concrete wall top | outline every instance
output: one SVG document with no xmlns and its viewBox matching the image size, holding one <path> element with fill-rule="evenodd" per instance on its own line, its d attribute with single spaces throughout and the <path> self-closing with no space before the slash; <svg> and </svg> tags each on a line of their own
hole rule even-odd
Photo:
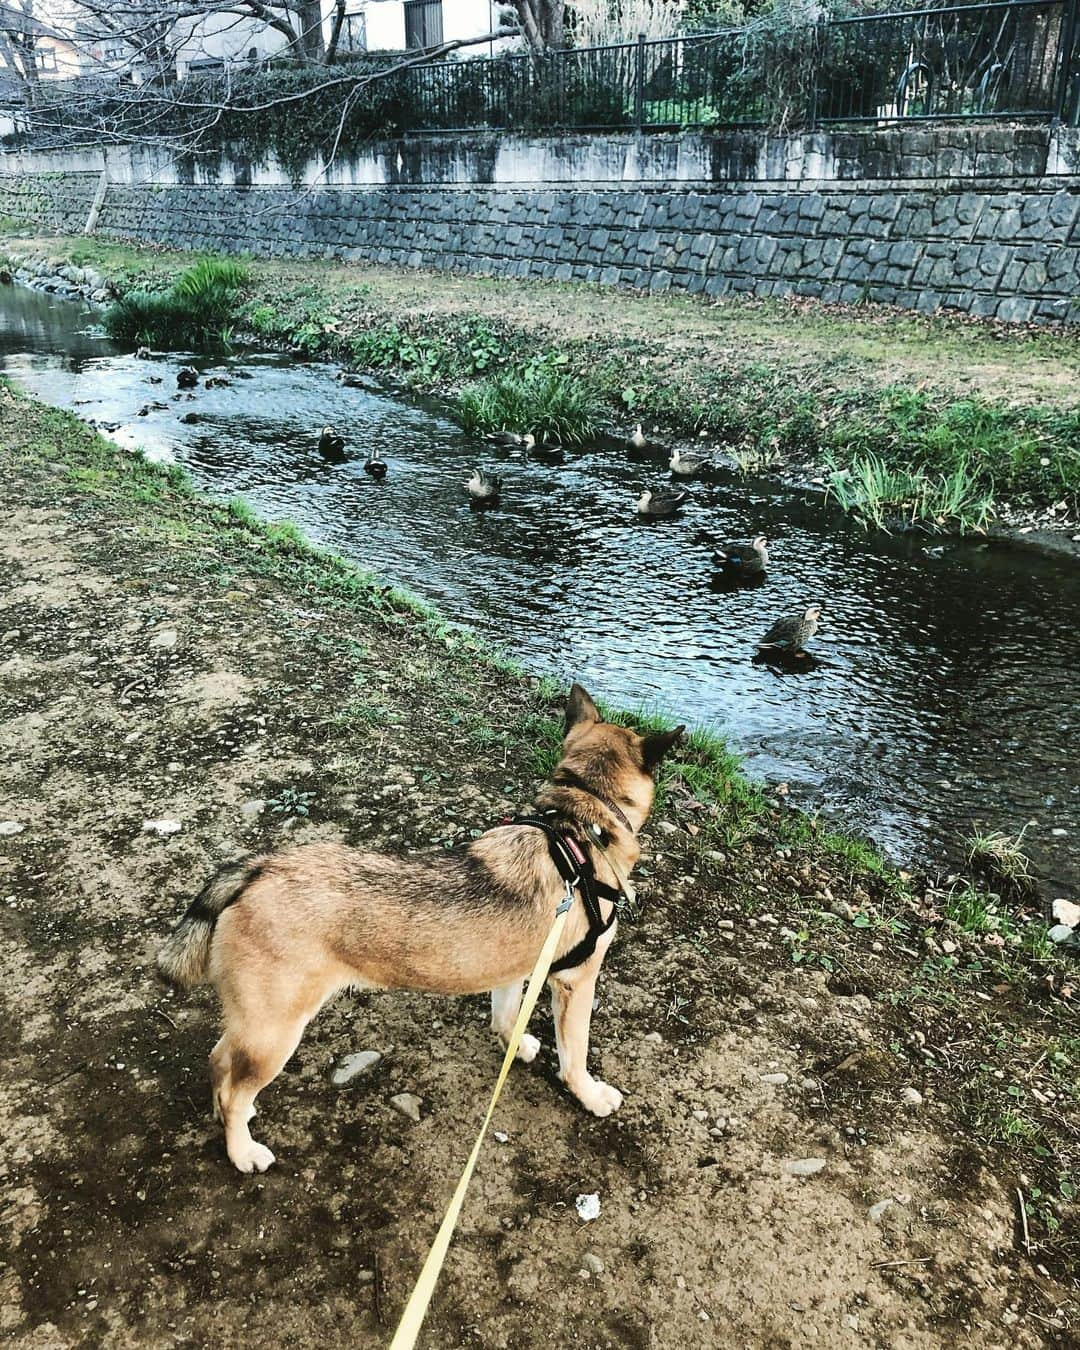
<svg viewBox="0 0 1080 1350">
<path fill-rule="evenodd" d="M 677 183 L 917 181 L 1060 178 L 1080 176 L 1080 129 L 1029 125 L 939 124 L 842 128 L 777 136 L 754 129 L 675 133 L 571 133 L 555 136 L 524 136 L 497 132 L 400 138 L 375 142 L 357 154 L 339 156 L 329 167 L 312 159 L 301 178 L 303 185 L 340 187 L 411 186 L 615 185 Z M 293 180 L 273 158 L 255 165 L 230 154 L 196 156 L 184 163 L 166 150 L 143 147 L 112 147 L 106 150 L 16 151 L 0 156 L 0 172 L 17 174 L 98 173 L 107 166 L 110 181 L 120 184 L 290 186 Z"/>
</svg>

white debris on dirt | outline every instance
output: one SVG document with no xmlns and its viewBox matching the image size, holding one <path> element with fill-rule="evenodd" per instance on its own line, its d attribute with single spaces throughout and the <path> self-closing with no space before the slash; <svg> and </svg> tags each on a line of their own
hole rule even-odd
<svg viewBox="0 0 1080 1350">
<path fill-rule="evenodd" d="M 784 1170 L 788 1175 L 796 1177 L 807 1177 L 815 1175 L 824 1169 L 826 1165 L 826 1158 L 805 1158 L 789 1161 L 784 1164 Z"/>
<path fill-rule="evenodd" d="M 169 836 L 179 832 L 182 828 L 181 822 L 173 819 L 164 818 L 160 819 L 150 819 L 144 820 L 142 828 L 143 832 L 155 834 L 162 836 Z"/>
<path fill-rule="evenodd" d="M 584 1193 L 578 1195 L 575 1201 L 575 1208 L 580 1219 L 584 1222 L 590 1222 L 599 1217 L 601 1210 L 600 1196 L 596 1193 Z"/>
<path fill-rule="evenodd" d="M 26 828 L 23 823 L 13 820 L 0 821 L 0 836 L 12 836 L 21 833 Z"/>
</svg>

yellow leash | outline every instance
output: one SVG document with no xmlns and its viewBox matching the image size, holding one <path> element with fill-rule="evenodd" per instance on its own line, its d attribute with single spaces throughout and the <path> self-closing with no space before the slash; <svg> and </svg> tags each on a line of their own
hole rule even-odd
<svg viewBox="0 0 1080 1350">
<path fill-rule="evenodd" d="M 410 1350 L 414 1347 L 446 1256 L 489 1124 L 525 1031 L 549 972 L 573 897 L 572 889 L 557 910 L 553 923 L 533 969 L 480 1130 L 445 1215 L 393 1337 L 389 1350 Z"/>
</svg>

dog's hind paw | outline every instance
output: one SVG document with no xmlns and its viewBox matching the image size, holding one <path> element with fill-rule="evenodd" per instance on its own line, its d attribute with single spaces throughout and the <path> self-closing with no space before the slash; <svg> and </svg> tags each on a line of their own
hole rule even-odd
<svg viewBox="0 0 1080 1350">
<path fill-rule="evenodd" d="M 586 1109 L 596 1116 L 602 1118 L 611 1114 L 621 1106 L 623 1099 L 621 1092 L 612 1086 L 599 1080 L 592 1079 L 579 1090 L 574 1093 Z"/>
<path fill-rule="evenodd" d="M 541 1042 L 533 1035 L 526 1033 L 522 1036 L 515 1058 L 525 1063 L 531 1063 L 536 1057 L 541 1047 Z"/>
<path fill-rule="evenodd" d="M 275 1156 L 268 1148 L 251 1139 L 247 1144 L 239 1147 L 229 1153 L 230 1159 L 241 1173 L 265 1172 L 275 1161 Z"/>
</svg>

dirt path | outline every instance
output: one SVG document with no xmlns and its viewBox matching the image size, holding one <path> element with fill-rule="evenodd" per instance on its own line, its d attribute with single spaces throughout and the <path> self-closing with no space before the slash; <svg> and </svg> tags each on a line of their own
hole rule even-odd
<svg viewBox="0 0 1080 1350">
<path fill-rule="evenodd" d="M 241 564 L 192 530 L 102 506 L 99 480 L 27 475 L 11 455 L 0 460 L 0 494 L 7 524 L 0 542 L 0 819 L 23 827 L 0 838 L 0 975 L 5 1065 L 0 1093 L 0 1330 L 15 1346 L 385 1345 L 465 1155 L 499 1060 L 482 1001 L 393 996 L 342 998 L 319 1017 L 284 1074 L 260 1099 L 260 1129 L 280 1161 L 265 1177 L 242 1178 L 230 1168 L 208 1108 L 204 1060 L 216 1033 L 210 997 L 173 998 L 151 976 L 151 952 L 206 873 L 224 857 L 270 845 L 328 837 L 390 848 L 437 848 L 527 799 L 535 775 L 524 750 L 530 718 L 550 713 L 522 683 L 489 675 L 450 687 L 447 651 L 392 618 L 347 613 Z M 991 1347 L 1068 1342 L 1078 1314 L 1068 1291 L 1022 1258 L 1011 1177 L 997 1174 L 957 1132 L 930 1079 L 909 1066 L 883 1007 L 783 958 L 767 875 L 750 864 L 719 880 L 686 857 L 680 820 L 671 810 L 653 829 L 641 887 L 644 918 L 622 931 L 601 983 L 593 1052 L 603 1074 L 627 1094 L 623 1111 L 603 1122 L 584 1115 L 557 1087 L 547 1011 L 537 1025 L 546 1048 L 535 1066 L 515 1069 L 427 1325 L 425 1345 L 505 1347 Z M 335 1060 L 359 1048 L 381 1051 L 382 1063 L 343 1089 L 327 1080 Z M 388 1100 L 404 1090 L 423 1098 L 419 1124 L 396 1113 Z M 574 1198 L 596 1192 L 603 1208 L 595 1223 L 578 1219 Z M 791 1163 L 824 1160 L 815 1175 L 792 1176 Z M 166 837 L 143 828 L 161 818 L 181 823 Z M 767 892 L 751 917 L 743 892 Z M 912 1085 L 926 1101 L 904 1105 Z"/>
</svg>

